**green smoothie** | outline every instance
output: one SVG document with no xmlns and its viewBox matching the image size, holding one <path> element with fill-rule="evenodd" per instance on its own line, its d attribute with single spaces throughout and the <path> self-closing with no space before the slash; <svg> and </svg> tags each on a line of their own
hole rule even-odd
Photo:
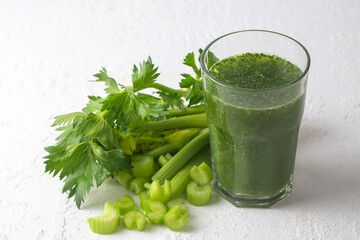
<svg viewBox="0 0 360 240">
<path fill-rule="evenodd" d="M 272 55 L 253 53 L 244 54 L 224 59 L 212 66 L 209 73 L 226 86 L 236 88 L 242 88 L 251 92 L 257 91 L 256 95 L 233 96 L 224 94 L 227 98 L 241 103 L 244 107 L 239 107 L 238 103 L 230 104 L 218 98 L 205 87 L 205 98 L 207 115 L 210 131 L 214 173 L 218 184 L 225 190 L 238 195 L 258 197 L 274 196 L 290 184 L 293 172 L 299 128 L 304 108 L 304 93 L 296 95 L 295 91 L 302 92 L 294 87 L 289 91 L 271 91 L 271 90 L 290 83 L 300 77 L 302 72 L 298 67 L 282 58 Z"/>
</svg>

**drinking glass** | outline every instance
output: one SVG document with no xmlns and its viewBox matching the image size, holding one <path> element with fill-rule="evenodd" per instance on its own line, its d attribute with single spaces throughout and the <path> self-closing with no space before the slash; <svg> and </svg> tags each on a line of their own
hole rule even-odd
<svg viewBox="0 0 360 240">
<path fill-rule="evenodd" d="M 276 32 L 261 30 L 246 30 L 227 34 L 212 41 L 203 51 L 200 61 L 204 85 L 206 113 L 210 131 L 210 141 L 215 190 L 223 197 L 237 207 L 268 207 L 289 195 L 291 191 L 299 129 L 304 109 L 305 97 L 310 59 L 309 53 L 303 45 L 293 38 Z M 237 87 L 215 78 L 208 67 L 208 63 L 214 60 L 212 53 L 221 60 L 233 56 L 249 53 L 262 53 L 278 56 L 285 59 L 298 67 L 302 72 L 301 76 L 279 87 L 263 89 L 253 89 Z"/>
</svg>

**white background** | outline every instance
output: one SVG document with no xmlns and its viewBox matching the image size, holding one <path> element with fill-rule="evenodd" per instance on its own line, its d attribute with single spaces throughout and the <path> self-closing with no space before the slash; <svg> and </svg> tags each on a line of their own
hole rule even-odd
<svg viewBox="0 0 360 240">
<path fill-rule="evenodd" d="M 136 0 L 132 1 L 38 0 L 11 1 L 0 0 L 0 235 L 0 239 L 76 239 L 325 239 L 360 239 L 360 82 L 360 1 L 332 0 L 281 1 L 249 0 L 196 1 Z M 46 153 L 42 148 L 53 143 L 57 133 L 50 127 L 54 116 L 80 110 L 87 101 L 86 95 L 103 95 L 103 84 L 88 82 L 101 66 L 105 66 L 111 75 L 123 83 L 129 83 L 132 64 L 141 62 L 150 54 L 162 74 L 158 80 L 176 88 L 181 74 L 189 69 L 181 64 L 186 53 L 205 47 L 211 40 L 226 33 L 244 29 L 266 29 L 280 32 L 293 37 L 305 45 L 312 57 L 305 114 L 301 129 L 294 176 L 294 187 L 291 196 L 268 209 L 237 209 L 214 193 L 211 205 L 204 207 L 190 207 L 191 219 L 182 233 L 174 233 L 162 226 L 149 225 L 144 232 L 128 231 L 122 226 L 115 234 L 108 236 L 96 235 L 90 231 L 86 221 L 88 217 L 101 214 L 104 202 L 120 198 L 126 191 L 113 181 L 108 181 L 99 189 L 92 189 L 82 210 L 77 209 L 72 199 L 68 200 L 66 194 L 61 194 L 62 183 L 44 172 L 43 157 Z"/>
</svg>

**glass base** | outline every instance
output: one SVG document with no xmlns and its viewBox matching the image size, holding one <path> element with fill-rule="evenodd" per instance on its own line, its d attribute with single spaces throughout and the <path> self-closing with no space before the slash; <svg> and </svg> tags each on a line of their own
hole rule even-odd
<svg viewBox="0 0 360 240">
<path fill-rule="evenodd" d="M 284 188 L 279 191 L 278 193 L 271 196 L 259 197 L 248 196 L 239 194 L 235 194 L 230 192 L 224 188 L 223 188 L 221 184 L 214 179 L 214 187 L 216 192 L 222 197 L 228 201 L 232 204 L 237 207 L 241 207 L 246 208 L 244 207 L 253 208 L 267 208 L 271 206 L 277 202 L 283 199 L 289 195 L 292 189 L 292 182 L 291 180 L 286 184 Z"/>
</svg>

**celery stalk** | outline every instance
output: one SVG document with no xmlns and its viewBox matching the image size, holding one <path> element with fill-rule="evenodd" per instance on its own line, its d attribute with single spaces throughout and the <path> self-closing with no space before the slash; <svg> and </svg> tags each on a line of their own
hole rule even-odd
<svg viewBox="0 0 360 240">
<path fill-rule="evenodd" d="M 172 152 L 177 150 L 178 149 L 171 144 L 167 144 L 165 145 L 164 145 L 160 147 L 154 149 L 146 153 L 146 155 L 150 156 L 155 158 L 160 156 L 169 152 Z"/>
<path fill-rule="evenodd" d="M 180 108 L 170 109 L 168 112 L 167 117 L 178 117 L 187 115 L 191 115 L 203 113 L 205 112 L 205 108 L 202 104 L 201 106 L 190 107 L 183 109 L 185 110 L 178 109 Z"/>
<path fill-rule="evenodd" d="M 158 161 L 161 166 L 164 166 L 168 161 L 168 159 L 163 155 L 161 155 L 158 160 Z"/>
<path fill-rule="evenodd" d="M 197 152 L 209 143 L 209 129 L 207 128 L 202 130 L 198 136 L 193 139 L 187 144 L 168 161 L 166 165 L 165 165 L 158 171 L 152 176 L 152 180 L 159 180 L 161 183 L 168 179 L 172 178 Z"/>
<path fill-rule="evenodd" d="M 173 157 L 170 153 L 167 153 L 165 156 L 166 159 L 169 160 Z"/>
<path fill-rule="evenodd" d="M 201 113 L 201 114 L 190 115 L 173 118 L 161 121 L 156 121 L 145 123 L 143 127 L 142 126 L 143 130 L 161 130 L 179 128 L 203 127 L 208 127 L 208 124 L 205 113 Z"/>
<path fill-rule="evenodd" d="M 211 158 L 211 154 L 210 150 L 209 145 L 199 151 L 180 171 L 176 173 L 176 174 L 170 181 L 173 197 L 177 197 L 181 195 L 185 190 L 187 186 L 187 185 L 191 180 L 190 174 L 190 170 L 195 166 L 197 166 L 207 161 Z"/>
</svg>

